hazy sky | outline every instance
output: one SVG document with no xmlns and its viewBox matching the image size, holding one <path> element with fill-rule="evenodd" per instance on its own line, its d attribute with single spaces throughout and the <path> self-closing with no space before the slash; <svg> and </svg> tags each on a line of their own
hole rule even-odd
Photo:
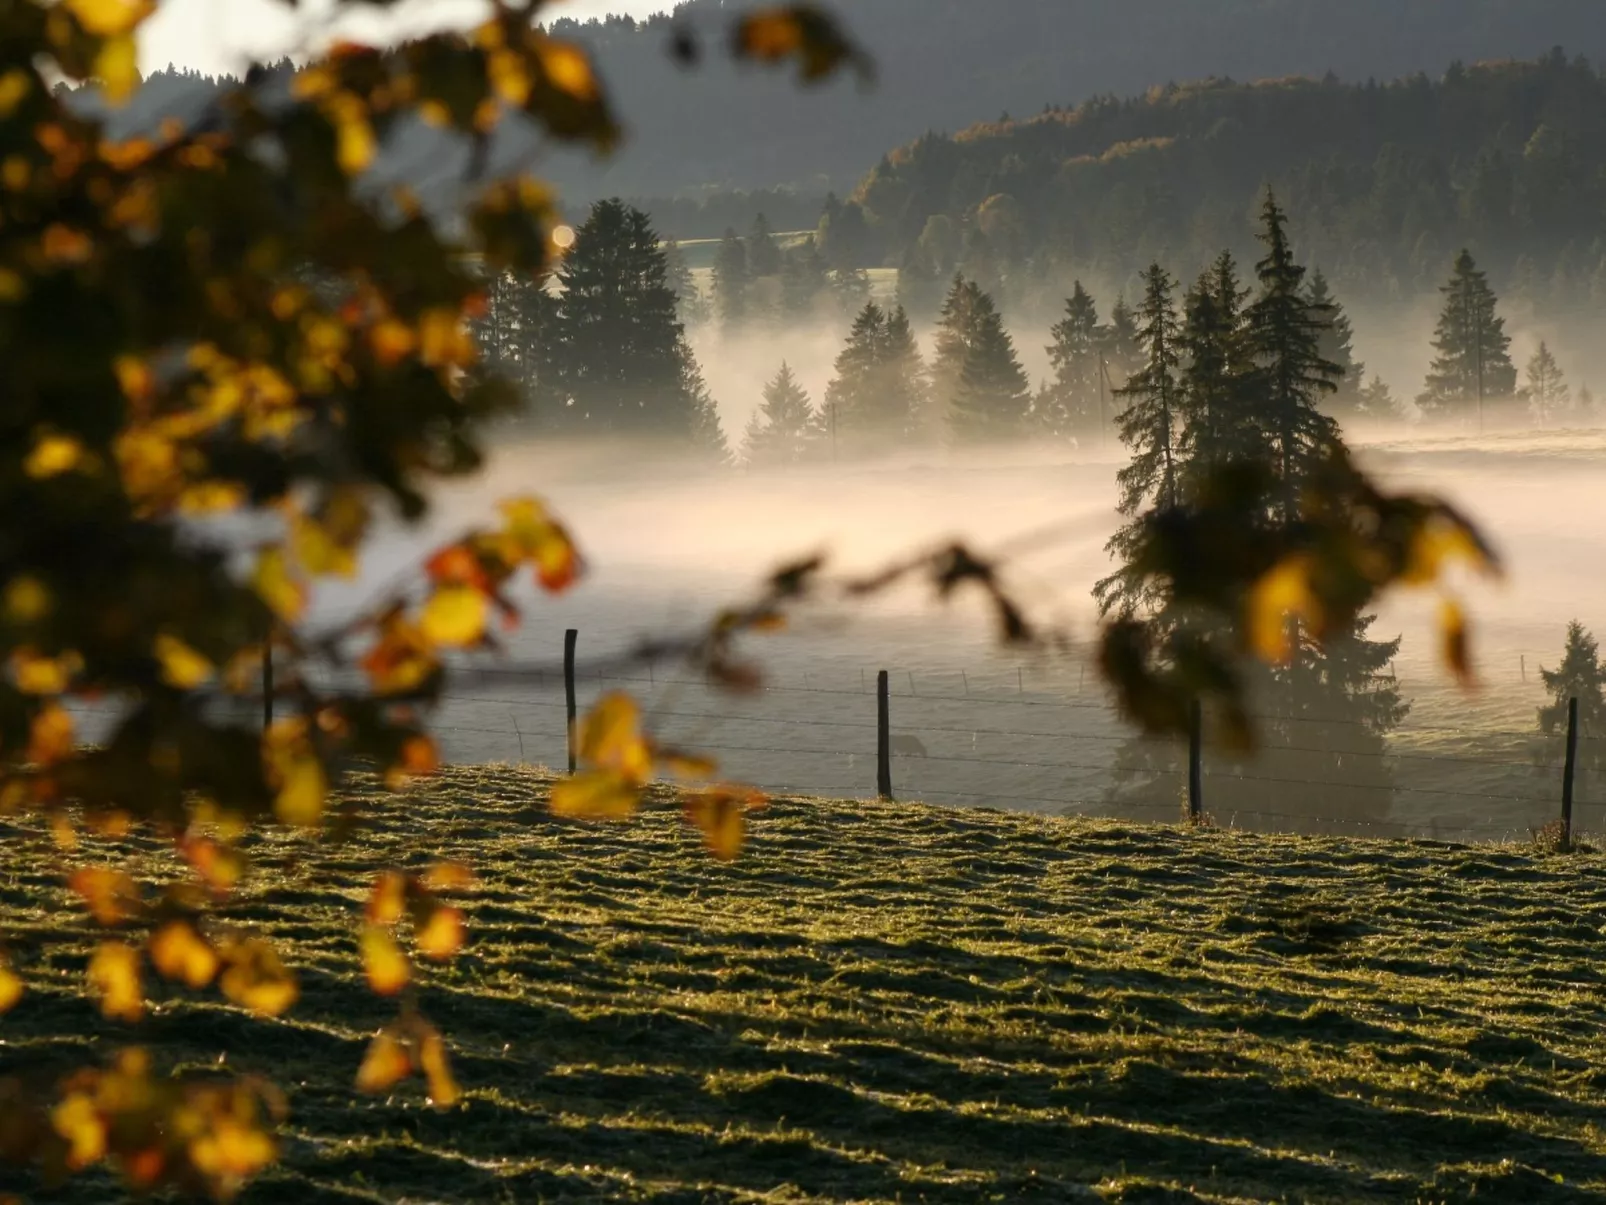
<svg viewBox="0 0 1606 1205">
<path fill-rule="evenodd" d="M 239 70 L 251 57 L 270 58 L 297 51 L 305 38 L 303 31 L 312 30 L 314 44 L 331 7 L 329 0 L 302 0 L 298 11 L 292 12 L 282 0 L 161 0 L 159 9 L 142 30 L 140 67 L 147 72 L 173 64 L 195 68 L 207 74 Z M 387 27 L 408 31 L 468 21 L 483 9 L 478 0 L 400 0 L 392 15 L 353 23 L 353 33 L 375 37 Z M 670 0 L 565 0 L 551 5 L 551 15 L 583 18 L 624 11 L 639 16 L 672 7 Z"/>
</svg>

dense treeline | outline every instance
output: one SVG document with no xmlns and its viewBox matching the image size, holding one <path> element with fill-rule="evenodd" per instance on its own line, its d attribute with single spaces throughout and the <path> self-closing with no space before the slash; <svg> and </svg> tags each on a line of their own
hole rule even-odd
<svg viewBox="0 0 1606 1205">
<path fill-rule="evenodd" d="M 1390 83 L 1297 79 L 1244 84 L 1221 80 L 1154 88 L 1138 99 L 1101 98 L 1027 119 L 975 127 L 955 137 L 926 136 L 884 158 L 849 201 L 822 219 L 822 233 L 848 232 L 833 249 L 931 280 L 961 269 L 1015 307 L 1053 305 L 1073 275 L 1132 291 L 1142 268 L 1159 257 L 1191 274 L 1223 248 L 1250 255 L 1243 220 L 1269 182 L 1300 227 L 1302 253 L 1354 302 L 1388 302 L 1418 296 L 1441 283 L 1444 267 L 1463 246 L 1471 249 L 1491 280 L 1517 304 L 1551 314 L 1606 301 L 1606 78 L 1586 61 L 1557 52 L 1533 62 L 1454 66 L 1438 80 L 1416 75 Z"/>
</svg>

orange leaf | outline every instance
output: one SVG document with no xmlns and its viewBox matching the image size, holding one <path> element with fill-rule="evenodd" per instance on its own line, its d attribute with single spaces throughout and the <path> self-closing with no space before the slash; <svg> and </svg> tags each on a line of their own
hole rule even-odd
<svg viewBox="0 0 1606 1205">
<path fill-rule="evenodd" d="M 385 871 L 378 876 L 365 908 L 365 916 L 372 925 L 387 926 L 395 924 L 404 913 L 409 883 L 407 876 L 397 871 Z"/>
<path fill-rule="evenodd" d="M 28 760 L 36 764 L 48 766 L 65 758 L 72 751 L 74 740 L 74 725 L 71 715 L 57 703 L 51 702 L 45 704 L 33 718 L 30 729 L 30 741 L 27 753 Z"/>
<path fill-rule="evenodd" d="M 372 990 L 381 995 L 395 995 L 405 987 L 412 977 L 410 963 L 389 932 L 381 927 L 370 925 L 363 929 L 360 944 L 364 968 Z"/>
<path fill-rule="evenodd" d="M 1440 634 L 1444 660 L 1464 688 L 1476 684 L 1471 662 L 1468 622 L 1461 606 L 1453 600 L 1446 599 L 1440 607 Z"/>
<path fill-rule="evenodd" d="M 562 818 L 591 820 L 618 820 L 632 818 L 640 806 L 641 786 L 612 770 L 598 770 L 578 774 L 553 784 L 550 799 L 550 808 L 553 814 Z"/>
<path fill-rule="evenodd" d="M 180 843 L 180 852 L 216 896 L 223 897 L 236 885 L 245 872 L 246 860 L 239 852 L 210 838 L 186 836 Z"/>
<path fill-rule="evenodd" d="M 684 805 L 687 819 L 701 829 L 709 849 L 720 860 L 730 861 L 738 855 L 745 841 L 745 817 L 747 812 L 763 806 L 765 797 L 750 788 L 722 786 L 688 796 Z"/>
<path fill-rule="evenodd" d="M 1285 559 L 1261 577 L 1252 587 L 1247 598 L 1247 628 L 1251 649 L 1263 660 L 1273 664 L 1285 664 L 1293 652 L 1288 623 L 1290 615 L 1316 626 L 1322 624 L 1323 612 L 1310 581 L 1314 564 L 1308 556 L 1296 555 Z"/>
<path fill-rule="evenodd" d="M 211 982 L 219 967 L 219 958 L 212 948 L 186 921 L 172 921 L 160 928 L 150 939 L 149 950 L 153 965 L 164 978 L 182 981 L 192 989 L 198 989 Z"/>
<path fill-rule="evenodd" d="M 405 1046 L 387 1030 L 381 1030 L 370 1043 L 358 1072 L 356 1082 L 358 1090 L 367 1093 L 376 1093 L 386 1090 L 411 1073 L 413 1066 Z"/>
<path fill-rule="evenodd" d="M 461 949 L 464 939 L 463 913 L 455 907 L 440 905 L 431 909 L 427 921 L 415 932 L 415 943 L 419 951 L 426 957 L 439 961 L 450 959 Z"/>
<path fill-rule="evenodd" d="M 652 772 L 651 752 L 641 734 L 639 707 L 633 699 L 623 693 L 612 693 L 598 700 L 584 721 L 581 731 L 579 753 L 586 762 L 600 768 L 614 771 L 632 784 L 643 785 Z"/>
<path fill-rule="evenodd" d="M 294 978 L 271 945 L 257 937 L 231 941 L 222 952 L 228 965 L 222 977 L 221 988 L 227 998 L 257 1013 L 269 1016 L 279 1016 L 295 1002 L 299 991 Z"/>
<path fill-rule="evenodd" d="M 460 863 L 452 862 L 437 862 L 428 868 L 423 879 L 425 888 L 432 892 L 444 892 L 470 890 L 477 884 L 472 870 Z"/>
<path fill-rule="evenodd" d="M 143 907 L 139 885 L 126 873 L 105 868 L 84 868 L 73 872 L 68 881 L 71 888 L 81 896 L 96 921 L 103 925 L 117 925 L 138 913 Z"/>
<path fill-rule="evenodd" d="M 107 1143 L 107 1126 L 93 1098 L 85 1092 L 75 1091 L 68 1095 L 51 1110 L 51 1126 L 68 1144 L 66 1161 L 69 1169 L 78 1170 L 98 1162 L 105 1155 Z"/>
<path fill-rule="evenodd" d="M 461 1091 L 452 1075 L 444 1041 L 438 1032 L 431 1027 L 424 1026 L 418 1045 L 419 1064 L 426 1075 L 431 1102 L 440 1107 L 448 1107 L 461 1099 Z"/>
<path fill-rule="evenodd" d="M 103 942 L 97 947 L 88 964 L 87 975 L 93 991 L 99 996 L 102 1013 L 109 1018 L 133 1022 L 142 1019 L 144 1004 L 139 952 L 131 946 L 116 942 Z"/>
<path fill-rule="evenodd" d="M 24 993 L 24 983 L 4 960 L 0 958 L 0 1014 L 7 1012 L 18 1002 Z"/>
</svg>

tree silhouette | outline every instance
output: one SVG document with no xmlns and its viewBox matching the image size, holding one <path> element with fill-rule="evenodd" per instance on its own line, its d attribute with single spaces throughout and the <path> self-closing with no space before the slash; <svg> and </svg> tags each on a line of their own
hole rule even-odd
<svg viewBox="0 0 1606 1205">
<path fill-rule="evenodd" d="M 1539 427 L 1544 428 L 1565 417 L 1571 409 L 1571 390 L 1554 356 L 1544 341 L 1527 363 L 1525 384 L 1522 392 L 1527 401 L 1530 413 Z"/>
<path fill-rule="evenodd" d="M 1455 262 L 1451 278 L 1440 290 L 1444 302 L 1433 340 L 1435 355 L 1424 390 L 1416 401 L 1425 416 L 1482 424 L 1485 405 L 1514 395 L 1518 375 L 1509 355 L 1510 339 L 1497 309 L 1497 297 L 1468 250 L 1462 250 Z"/>
<path fill-rule="evenodd" d="M 1052 342 L 1047 349 L 1053 374 L 1034 408 L 1035 425 L 1052 436 L 1077 439 L 1085 443 L 1102 443 L 1107 429 L 1109 402 L 1105 381 L 1104 355 L 1096 304 L 1079 281 L 1075 281 L 1071 297 L 1066 300 L 1064 315 L 1050 330 Z"/>
<path fill-rule="evenodd" d="M 733 229 L 727 228 L 719 246 L 712 272 L 712 288 L 714 309 L 721 331 L 727 334 L 739 332 L 751 319 L 751 292 L 752 282 L 745 245 Z"/>
<path fill-rule="evenodd" d="M 822 435 L 820 418 L 789 365 L 783 362 L 777 374 L 765 387 L 761 405 L 754 413 L 746 430 L 743 447 L 743 461 L 753 467 L 781 467 L 797 465 L 818 457 Z"/>
<path fill-rule="evenodd" d="M 1031 401 L 1029 381 L 1020 363 L 1014 345 L 990 296 L 979 291 L 974 295 L 967 314 L 966 351 L 947 416 L 949 439 L 954 446 L 961 447 L 1016 438 L 1024 434 Z"/>
<path fill-rule="evenodd" d="M 1563 756 L 1568 725 L 1570 700 L 1577 699 L 1579 710 L 1579 768 L 1597 773 L 1606 767 L 1606 665 L 1602 664 L 1598 642 L 1578 620 L 1572 620 L 1568 626 L 1562 659 L 1554 670 L 1540 669 L 1541 680 L 1552 700 L 1538 711 L 1538 726 L 1541 737 L 1538 753 L 1543 762 L 1552 768 L 1559 765 Z"/>
</svg>

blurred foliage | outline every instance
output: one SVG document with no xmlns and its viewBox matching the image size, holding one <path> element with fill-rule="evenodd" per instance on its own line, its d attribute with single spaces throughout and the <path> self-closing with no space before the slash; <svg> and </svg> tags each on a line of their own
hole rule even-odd
<svg viewBox="0 0 1606 1205">
<path fill-rule="evenodd" d="M 557 251 L 550 193 L 537 179 L 491 177 L 486 149 L 497 124 L 519 117 L 558 140 L 609 150 L 622 132 L 586 51 L 534 24 L 542 0 L 497 0 L 480 26 L 386 48 L 340 43 L 296 74 L 287 97 L 258 69 L 192 121 L 119 142 L 64 106 L 51 83 L 96 78 L 114 103 L 137 86 L 136 37 L 151 0 L 0 0 L 0 352 L 8 369 L 0 418 L 0 657 L 0 809 L 48 816 L 72 887 L 96 922 L 114 930 L 88 961 L 86 987 L 108 1019 L 139 1021 L 151 975 L 271 1016 L 292 1007 L 296 977 L 268 942 L 212 915 L 249 868 L 238 839 L 258 823 L 319 829 L 358 818 L 329 804 L 344 771 L 375 766 L 394 787 L 437 768 L 425 717 L 455 652 L 495 650 L 494 627 L 518 624 L 521 578 L 550 593 L 573 583 L 582 565 L 568 531 L 536 498 L 509 499 L 498 521 L 438 549 L 416 577 L 333 631 L 306 619 L 316 579 L 355 576 L 366 535 L 384 508 L 416 520 L 434 484 L 480 465 L 479 426 L 516 400 L 510 385 L 479 364 L 471 325 L 485 310 L 485 279 L 543 277 Z M 177 1188 L 227 1197 L 276 1156 L 272 1127 L 285 1105 L 267 1084 L 167 1077 L 133 1047 L 55 1082 L 0 1082 L 0 1153 L 55 1178 L 106 1163 L 136 1189 Z M 472 884 L 460 868 L 438 867 L 423 876 L 382 875 L 368 904 L 359 946 L 371 987 L 402 999 L 400 1018 L 377 1036 L 356 1077 L 366 1092 L 418 1071 L 441 1106 L 459 1098 L 442 1036 L 418 1013 L 407 990 L 424 962 L 450 959 L 464 940 L 463 913 L 441 897 Z M 373 188 L 365 174 L 394 127 L 413 115 L 469 145 L 469 206 L 460 230 L 433 226 L 405 187 Z M 558 802 L 572 815 L 627 813 L 658 766 L 709 774 L 713 767 L 647 745 L 625 700 L 587 721 L 586 751 L 599 767 Z M 822 12 L 803 5 L 751 11 L 735 27 L 732 50 L 763 63 L 795 62 L 807 80 L 862 58 Z M 115 866 L 81 865 L 79 832 L 122 834 L 144 824 L 171 844 L 178 874 L 150 884 Z M 687 815 L 721 857 L 735 854 L 751 796 L 728 788 L 694 798 Z M 94 700 L 115 717 L 94 748 L 76 742 L 72 702 Z M 27 966 L 0 958 L 0 1010 L 27 999 Z M 266 729 L 256 722 L 267 658 L 275 668 Z"/>
</svg>

